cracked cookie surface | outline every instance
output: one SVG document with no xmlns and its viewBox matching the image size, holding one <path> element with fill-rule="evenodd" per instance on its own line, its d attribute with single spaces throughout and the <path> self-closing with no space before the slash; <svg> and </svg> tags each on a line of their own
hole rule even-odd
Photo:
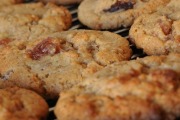
<svg viewBox="0 0 180 120">
<path fill-rule="evenodd" d="M 48 106 L 44 99 L 32 91 L 20 88 L 14 87 L 12 88 L 0 89 L 0 119 L 3 120 L 45 120 L 48 113 Z"/>
<path fill-rule="evenodd" d="M 74 119 L 83 120 L 85 119 L 90 120 L 121 120 L 119 119 L 128 120 L 173 120 L 180 115 L 180 54 L 171 54 L 167 56 L 151 56 L 135 60 L 129 61 L 123 61 L 119 63 L 115 63 L 107 66 L 93 75 L 93 76 L 86 79 L 81 83 L 69 90 L 61 93 L 57 104 L 55 108 L 55 113 L 58 119 L 59 120 L 70 120 Z"/>
<path fill-rule="evenodd" d="M 73 31 L 60 32 L 42 37 L 41 38 L 32 40 L 28 42 L 18 41 L 6 42 L 0 46 L 1 50 L 0 57 L 1 60 L 0 69 L 1 78 L 0 76 L 0 88 L 17 85 L 18 86 L 27 88 L 32 89 L 42 95 L 48 98 L 53 98 L 58 96 L 61 91 L 68 89 L 80 82 L 84 80 L 88 76 L 90 76 L 94 73 L 98 71 L 109 64 L 116 62 L 130 59 L 131 54 L 131 50 L 129 46 L 129 42 L 125 39 L 116 34 L 108 32 L 93 31 L 79 30 Z"/>
<path fill-rule="evenodd" d="M 159 9 L 158 12 L 152 14 L 144 15 L 140 16 L 134 23 L 130 29 L 130 33 L 129 31 L 130 37 L 132 42 L 136 44 L 137 47 L 143 49 L 145 53 L 147 53 L 149 55 L 153 55 L 168 54 L 172 52 L 176 53 L 180 53 L 180 7 L 180 0 L 172 0 L 168 5 L 163 8 Z"/>
<path fill-rule="evenodd" d="M 31 3 L 27 4 L 20 4 L 7 7 L 4 7 L 0 8 L 0 39 L 11 37 L 12 39 L 23 40 L 28 40 L 36 38 L 39 36 L 49 34 L 55 32 L 66 30 L 70 27 L 71 23 L 71 15 L 69 11 L 64 7 L 60 6 L 57 6 L 51 3 L 49 3 L 45 5 L 41 3 Z"/>
<path fill-rule="evenodd" d="M 158 7 L 161 6 L 165 5 L 171 0 L 84 0 L 80 5 L 78 9 L 78 17 L 81 22 L 85 25 L 93 29 L 113 29 L 118 28 L 122 26 L 126 26 L 125 27 L 129 26 L 133 23 L 134 19 L 143 14 L 147 13 L 151 13 L 157 10 Z"/>
</svg>

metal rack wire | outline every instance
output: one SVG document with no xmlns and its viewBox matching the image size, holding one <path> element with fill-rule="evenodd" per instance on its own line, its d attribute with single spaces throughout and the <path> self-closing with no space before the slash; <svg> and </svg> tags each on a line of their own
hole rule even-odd
<svg viewBox="0 0 180 120">
<path fill-rule="evenodd" d="M 78 5 L 75 5 L 71 6 L 65 6 L 69 9 L 73 19 L 72 20 L 72 28 L 71 26 L 70 30 L 81 29 L 89 29 L 89 28 L 85 26 L 80 23 L 77 17 L 77 11 Z M 53 112 L 54 111 L 54 107 L 57 101 L 58 100 L 51 100 L 49 101 L 48 102 L 48 103 L 50 107 L 49 111 L 49 115 L 47 119 L 48 120 L 56 120 L 56 118 Z M 138 57 L 143 57 L 146 55 L 142 52 L 143 51 L 138 49 L 134 46 L 136 45 L 130 44 L 130 48 L 131 47 L 133 51 L 133 55 L 132 55 L 131 59 L 136 59 Z M 129 39 L 128 35 L 129 31 L 129 28 L 127 28 L 121 27 L 121 28 L 114 30 L 110 30 L 110 32 L 113 32 L 117 34 L 121 35 L 121 36 L 126 38 Z"/>
</svg>

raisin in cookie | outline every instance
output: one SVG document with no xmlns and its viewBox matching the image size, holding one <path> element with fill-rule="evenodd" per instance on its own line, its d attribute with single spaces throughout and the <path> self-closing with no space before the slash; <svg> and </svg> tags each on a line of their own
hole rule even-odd
<svg viewBox="0 0 180 120">
<path fill-rule="evenodd" d="M 48 113 L 48 106 L 44 99 L 40 97 L 40 96 L 33 92 L 32 91 L 20 88 L 15 87 L 13 88 L 0 89 L 0 119 L 3 120 L 45 120 Z"/>
<path fill-rule="evenodd" d="M 135 43 L 138 48 L 142 48 L 148 55 L 154 55 L 167 54 L 171 52 L 178 53 L 180 53 L 180 0 L 172 0 L 167 6 L 158 10 L 158 12 L 151 14 L 147 15 L 143 15 L 138 18 L 135 21 L 130 30 L 130 37 L 132 42 Z"/>
<path fill-rule="evenodd" d="M 84 0 L 80 5 L 78 9 L 78 17 L 81 22 L 85 25 L 91 28 L 96 29 L 113 29 L 118 28 L 122 26 L 126 26 L 125 27 L 129 26 L 133 23 L 134 19 L 138 17 L 140 15 L 147 13 L 151 13 L 155 11 L 156 11 L 157 7 L 167 4 L 170 0 Z"/>
<path fill-rule="evenodd" d="M 44 35 L 59 31 L 67 30 L 70 27 L 71 23 L 71 15 L 69 11 L 64 7 L 60 6 L 60 7 L 55 5 L 51 3 L 44 5 L 41 3 L 32 3 L 30 4 L 20 4 L 7 7 L 0 8 L 0 38 L 2 39 L 8 37 L 10 37 L 14 39 L 19 39 L 23 40 L 32 39 L 42 35 Z"/>
<path fill-rule="evenodd" d="M 40 0 L 38 1 L 47 2 L 45 3 L 49 2 L 53 2 L 53 3 L 66 5 L 71 4 L 79 3 L 83 0 Z"/>
<path fill-rule="evenodd" d="M 9 86 L 18 86 L 32 89 L 48 98 L 58 97 L 59 92 L 70 88 L 78 83 L 82 81 L 87 77 L 98 71 L 109 64 L 119 61 L 128 60 L 131 55 L 131 50 L 129 47 L 129 42 L 125 39 L 116 34 L 108 32 L 94 31 L 77 30 L 71 31 L 61 32 L 45 36 L 38 39 L 35 39 L 28 42 L 16 41 L 5 42 L 5 44 L 1 44 L 1 50 L 0 57 L 1 61 L 0 66 L 0 75 L 1 73 L 0 82 L 0 89 Z"/>
<path fill-rule="evenodd" d="M 150 56 L 143 58 L 135 60 L 129 61 L 124 61 L 117 63 L 109 65 L 93 75 L 93 76 L 86 79 L 83 82 L 69 90 L 61 93 L 57 104 L 55 108 L 55 114 L 59 120 L 70 120 L 74 119 L 83 120 L 144 120 L 175 120 L 175 118 L 180 116 L 180 54 L 171 54 L 167 56 Z"/>
</svg>

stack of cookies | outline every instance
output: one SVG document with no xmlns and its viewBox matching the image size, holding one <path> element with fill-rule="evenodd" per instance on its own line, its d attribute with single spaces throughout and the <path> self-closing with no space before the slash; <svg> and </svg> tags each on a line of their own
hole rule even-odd
<svg viewBox="0 0 180 120">
<path fill-rule="evenodd" d="M 180 0 L 82 0 L 42 0 L 28 3 L 24 0 L 4 0 L 0 5 L 0 108 L 0 120 L 42 120 L 47 119 L 48 111 L 48 106 L 46 100 L 53 99 L 58 99 L 54 111 L 58 120 L 177 120 L 180 116 L 180 21 Z M 72 25 L 72 16 L 70 12 L 66 7 L 61 5 L 77 4 L 79 2 L 78 13 L 78 20 L 90 30 L 68 30 Z M 142 49 L 147 57 L 131 60 L 134 51 L 130 48 L 130 43 L 134 44 L 138 49 Z M 126 27 L 130 28 L 128 39 L 109 31 L 116 29 L 120 29 Z"/>
</svg>

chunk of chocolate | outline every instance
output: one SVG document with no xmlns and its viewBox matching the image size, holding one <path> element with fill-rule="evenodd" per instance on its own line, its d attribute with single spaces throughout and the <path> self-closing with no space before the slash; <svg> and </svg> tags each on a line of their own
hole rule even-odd
<svg viewBox="0 0 180 120">
<path fill-rule="evenodd" d="M 125 10 L 132 9 L 134 7 L 135 1 L 134 0 L 130 0 L 128 1 L 117 1 L 115 4 L 111 5 L 112 6 L 108 9 L 105 9 L 104 12 L 115 12 L 122 9 Z"/>
</svg>

